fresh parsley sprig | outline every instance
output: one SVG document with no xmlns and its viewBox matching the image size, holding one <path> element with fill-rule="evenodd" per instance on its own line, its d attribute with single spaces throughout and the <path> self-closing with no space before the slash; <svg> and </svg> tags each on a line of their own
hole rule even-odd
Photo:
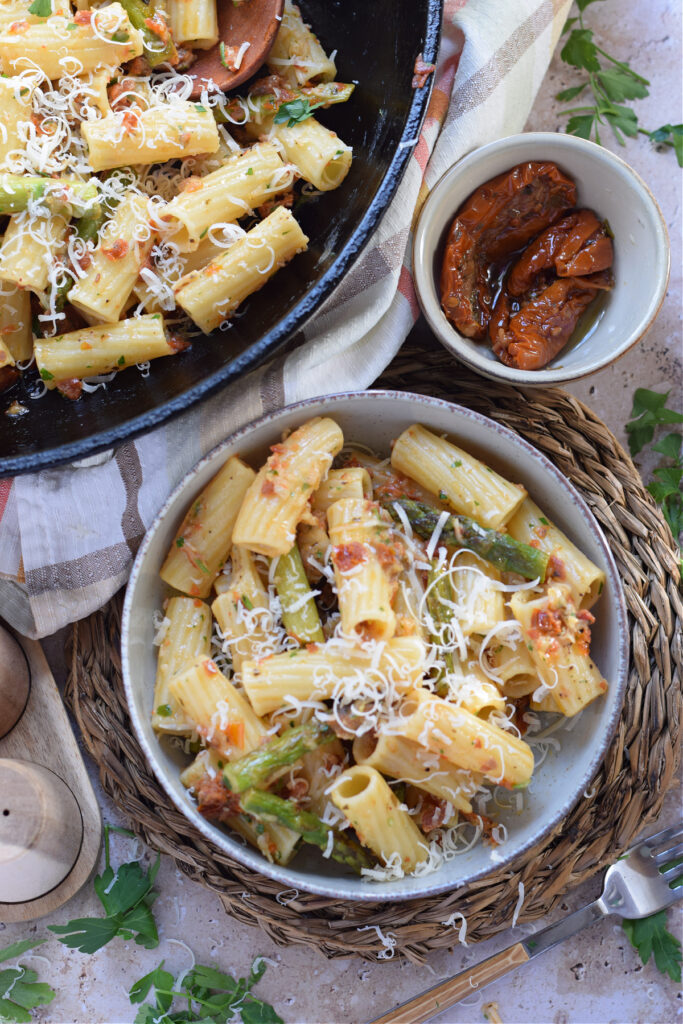
<svg viewBox="0 0 683 1024">
<path fill-rule="evenodd" d="M 209 966 L 197 965 L 177 978 L 164 969 L 164 960 L 157 968 L 134 983 L 129 992 L 130 1003 L 141 1004 L 133 1024 L 226 1024 L 238 1014 L 244 1024 L 285 1024 L 271 1005 L 257 998 L 251 991 L 265 973 L 266 965 L 262 958 L 257 958 L 253 964 L 248 978 L 236 979 Z M 172 1010 L 177 1001 L 188 1004 L 186 1008 Z M 154 1004 L 143 1002 L 151 994 Z"/>
<path fill-rule="evenodd" d="M 622 919 L 622 926 L 629 940 L 638 953 L 643 963 L 647 964 L 653 954 L 657 969 L 663 974 L 667 974 L 675 982 L 681 983 L 681 942 L 667 930 L 667 911 L 663 910 L 658 913 L 642 919 L 634 920 Z"/>
<path fill-rule="evenodd" d="M 274 120 L 274 124 L 281 124 L 285 123 L 288 128 L 301 123 L 312 116 L 314 110 L 324 105 L 322 102 L 310 104 L 308 98 L 297 98 L 280 105 L 275 115 Z"/>
<path fill-rule="evenodd" d="M 0 1021 L 21 1024 L 29 1024 L 32 1020 L 31 1009 L 51 1003 L 56 993 L 48 984 L 39 982 L 36 972 L 21 965 L 0 970 Z M 0 951 L 0 963 L 16 958 L 47 940 L 43 939 L 19 940 Z"/>
<path fill-rule="evenodd" d="M 127 940 L 134 938 L 136 943 L 149 949 L 155 948 L 160 943 L 157 928 L 151 908 L 157 894 L 152 889 L 160 863 L 160 854 L 148 872 L 144 872 L 138 861 L 123 863 L 115 872 L 110 863 L 110 833 L 114 831 L 132 838 L 133 832 L 105 824 L 104 831 L 105 867 L 102 874 L 95 877 L 93 886 L 105 912 L 105 917 L 75 919 L 64 925 L 49 925 L 49 930 L 56 934 L 61 942 L 67 946 L 89 954 L 95 952 L 117 936 Z"/>
<path fill-rule="evenodd" d="M 670 464 L 660 465 L 654 471 L 654 480 L 648 484 L 648 490 L 661 507 L 665 518 L 677 543 L 683 530 L 683 494 L 680 487 L 683 480 L 682 437 L 679 433 L 672 432 L 667 434 L 652 446 L 652 450 L 668 459 Z M 642 388 L 635 390 L 630 422 L 626 423 L 630 452 L 635 456 L 652 442 L 657 426 L 683 423 L 683 415 L 666 406 L 670 392 L 660 393 Z"/>
<path fill-rule="evenodd" d="M 638 118 L 628 101 L 648 97 L 649 81 L 632 69 L 628 62 L 619 60 L 607 53 L 595 40 L 593 30 L 584 25 L 583 14 L 586 8 L 599 0 L 577 0 L 578 16 L 567 19 L 563 33 L 570 33 L 561 51 L 561 57 L 564 62 L 586 73 L 586 81 L 557 93 L 556 98 L 563 103 L 575 100 L 589 89 L 593 101 L 580 106 L 570 107 L 560 113 L 569 117 L 566 132 L 587 139 L 593 138 L 601 145 L 600 126 L 609 125 L 620 144 L 624 145 L 624 136 L 633 137 L 644 133 L 655 145 L 673 146 L 679 165 L 683 166 L 683 124 L 674 125 L 668 124 L 651 131 L 640 126 Z"/>
</svg>

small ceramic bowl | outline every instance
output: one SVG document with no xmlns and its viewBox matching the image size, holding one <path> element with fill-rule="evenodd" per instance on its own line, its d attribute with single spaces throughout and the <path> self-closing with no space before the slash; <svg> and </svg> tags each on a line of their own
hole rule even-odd
<svg viewBox="0 0 683 1024">
<path fill-rule="evenodd" d="M 441 177 L 423 206 L 415 233 L 413 251 L 414 279 L 420 305 L 433 330 L 444 346 L 474 371 L 488 378 L 526 386 L 545 386 L 565 383 L 598 371 L 624 354 L 644 335 L 656 317 L 667 288 L 670 260 L 668 235 L 660 209 L 646 184 L 622 159 L 596 144 L 570 135 L 550 133 L 527 133 L 491 142 L 464 157 Z M 440 306 L 440 278 L 446 235 L 459 208 L 475 189 L 499 174 L 527 161 L 555 162 L 577 185 L 579 205 L 593 209 L 600 219 L 607 220 L 614 236 L 614 288 L 603 301 L 600 318 L 579 343 L 571 341 L 544 369 L 528 371 L 507 367 L 496 358 L 488 341 L 476 342 L 460 334 L 446 317 Z"/>
<path fill-rule="evenodd" d="M 295 888 L 345 900 L 394 900 L 418 897 L 462 886 L 497 870 L 557 828 L 576 801 L 582 798 L 606 752 L 620 715 L 628 667 L 626 612 L 618 573 L 605 538 L 581 497 L 553 465 L 519 436 L 477 413 L 434 398 L 398 392 L 380 391 L 333 396 L 301 402 L 269 415 L 241 429 L 202 460 L 177 487 L 157 517 L 138 552 L 127 591 L 122 623 L 122 659 L 125 690 L 133 728 L 154 772 L 171 799 L 202 835 L 229 857 L 281 883 L 283 889 Z M 389 453 L 392 440 L 411 423 L 419 422 L 439 434 L 444 433 L 513 480 L 524 484 L 533 498 L 584 553 L 606 571 L 607 582 L 594 613 L 592 654 L 609 684 L 607 694 L 584 709 L 571 730 L 561 730 L 561 752 L 551 752 L 536 771 L 522 810 L 496 808 L 496 815 L 508 830 L 508 840 L 495 851 L 481 843 L 444 864 L 437 873 L 380 883 L 361 880 L 309 847 L 301 850 L 287 867 L 268 863 L 260 853 L 202 817 L 178 777 L 188 757 L 158 741 L 150 725 L 157 651 L 153 644 L 155 615 L 168 591 L 158 573 L 188 505 L 233 453 L 258 467 L 283 433 L 318 415 L 332 416 L 339 424 L 347 441 L 357 441 L 381 453 Z"/>
</svg>

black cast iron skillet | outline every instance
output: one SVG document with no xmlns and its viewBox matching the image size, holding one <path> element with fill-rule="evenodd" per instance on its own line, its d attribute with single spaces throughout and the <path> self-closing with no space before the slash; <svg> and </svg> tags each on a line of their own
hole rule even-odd
<svg viewBox="0 0 683 1024">
<path fill-rule="evenodd" d="M 338 79 L 358 82 L 351 102 L 327 110 L 321 119 L 354 148 L 354 163 L 342 187 L 298 206 L 295 212 L 311 245 L 244 304 L 229 330 L 195 340 L 190 351 L 154 362 L 146 379 L 134 368 L 120 374 L 104 388 L 73 402 L 53 391 L 34 401 L 27 395 L 37 380 L 31 373 L 0 398 L 0 476 L 23 473 L 79 459 L 146 432 L 264 362 L 298 331 L 334 288 L 364 246 L 394 194 L 414 148 L 403 144 L 418 136 L 432 85 L 416 90 L 412 88 L 413 65 L 419 52 L 427 62 L 435 62 L 440 30 L 442 0 L 301 0 L 301 8 L 328 51 L 338 49 Z M 3 413 L 15 397 L 30 409 L 27 415 L 12 419 Z"/>
</svg>

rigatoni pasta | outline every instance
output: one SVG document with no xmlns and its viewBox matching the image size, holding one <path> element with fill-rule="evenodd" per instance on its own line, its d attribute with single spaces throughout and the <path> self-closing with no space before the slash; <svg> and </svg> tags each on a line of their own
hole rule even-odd
<svg viewBox="0 0 683 1024">
<path fill-rule="evenodd" d="M 514 790 L 519 805 L 535 771 L 534 735 L 543 725 L 539 715 L 573 716 L 608 687 L 589 655 L 592 613 L 580 606 L 580 588 L 556 582 L 551 550 L 544 552 L 484 523 L 507 518 L 524 499 L 524 491 L 497 474 L 489 491 L 480 490 L 481 512 L 465 529 L 461 514 L 449 511 L 425 465 L 435 464 L 442 480 L 442 454 L 456 448 L 448 438 L 427 439 L 429 456 L 421 463 L 413 441 L 425 428 L 410 425 L 397 441 L 420 469 L 419 482 L 395 470 L 348 447 L 334 419 L 310 419 L 274 445 L 266 462 L 243 479 L 215 505 L 216 527 L 223 509 L 225 567 L 213 581 L 212 611 L 216 622 L 210 660 L 202 655 L 184 665 L 189 639 L 174 659 L 162 649 L 159 674 L 173 714 L 206 748 L 182 775 L 202 814 L 237 831 L 272 860 L 277 844 L 265 852 L 258 829 L 286 828 L 283 857 L 304 843 L 373 881 L 432 871 L 483 833 L 494 846 L 504 841 L 505 829 L 489 816 L 491 791 Z M 328 547 L 311 558 L 319 570 L 314 580 L 305 574 L 298 542 L 305 528 L 322 530 Z M 190 598 L 170 597 L 164 615 L 173 622 Z M 191 535 L 192 507 L 177 537 Z M 171 743 L 156 710 L 153 725 Z M 457 473 L 449 502 L 460 492 Z M 490 471 L 477 462 L 474 475 Z"/>
<path fill-rule="evenodd" d="M 175 0 L 150 6 L 149 12 L 112 0 L 93 6 L 87 0 L 41 5 L 22 0 L 3 0 L 0 13 L 0 213 L 9 216 L 0 250 L 0 289 L 9 283 L 29 292 L 30 315 L 25 304 L 14 303 L 12 315 L 22 312 L 12 344 L 1 341 L 0 364 L 17 369 L 2 374 L 0 387 L 12 388 L 22 373 L 35 374 L 30 358 L 35 334 L 44 384 L 72 399 L 108 385 L 118 370 L 132 365 L 128 356 L 113 368 L 104 357 L 55 359 L 53 341 L 65 355 L 69 345 L 62 343 L 84 320 L 92 326 L 131 321 L 136 325 L 106 335 L 149 338 L 145 315 L 173 316 L 172 349 L 154 348 L 134 361 L 147 376 L 151 358 L 183 352 L 198 334 L 227 329 L 239 308 L 309 244 L 294 212 L 297 184 L 323 192 L 340 186 L 351 167 L 352 149 L 319 119 L 323 109 L 350 99 L 354 85 L 332 81 L 336 65 L 290 4 L 273 45 L 273 61 L 286 61 L 281 75 L 261 77 L 241 96 L 227 97 L 211 79 L 202 80 L 199 102 L 193 100 L 195 82 L 185 72 L 195 52 L 213 46 L 218 38 L 216 0 Z M 237 68 L 251 44 L 220 50 L 224 66 Z M 12 353 L 19 338 L 29 366 Z M 85 353 L 91 338 L 77 337 Z"/>
</svg>

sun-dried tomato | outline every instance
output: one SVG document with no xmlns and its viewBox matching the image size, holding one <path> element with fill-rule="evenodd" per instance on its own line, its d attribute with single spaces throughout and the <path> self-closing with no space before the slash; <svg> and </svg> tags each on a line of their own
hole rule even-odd
<svg viewBox="0 0 683 1024">
<path fill-rule="evenodd" d="M 485 183 L 470 196 L 459 210 L 449 230 L 441 276 L 441 299 L 444 312 L 462 335 L 478 340 L 486 337 L 494 296 L 491 267 L 502 264 L 572 207 L 576 201 L 576 186 L 552 163 L 528 162 L 517 166 Z"/>
</svg>

